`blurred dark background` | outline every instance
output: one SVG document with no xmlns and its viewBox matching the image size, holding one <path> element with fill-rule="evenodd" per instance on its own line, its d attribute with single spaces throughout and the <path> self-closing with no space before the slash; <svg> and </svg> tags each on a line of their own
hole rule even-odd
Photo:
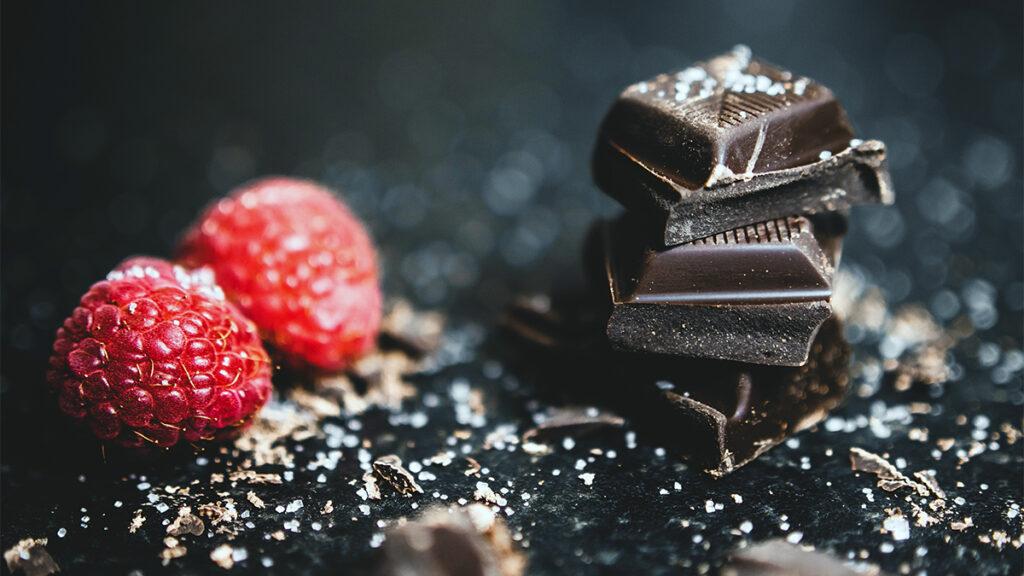
<svg viewBox="0 0 1024 576">
<path fill-rule="evenodd" d="M 40 385 L 53 332 L 87 287 L 128 254 L 170 255 L 178 234 L 208 202 L 251 177 L 275 173 L 312 177 L 335 187 L 370 226 L 382 254 L 387 292 L 487 320 L 516 292 L 543 290 L 576 271 L 581 237 L 593 218 L 618 209 L 591 184 L 588 161 L 596 125 L 613 98 L 627 84 L 746 43 L 759 55 L 822 81 L 839 95 L 862 136 L 883 139 L 889 146 L 899 203 L 892 209 L 864 208 L 854 220 L 845 265 L 881 286 L 891 301 L 921 300 L 942 320 L 968 311 L 977 326 L 996 329 L 1019 348 L 1022 300 L 1022 6 L 1020 2 L 775 2 L 454 2 L 447 3 L 333 2 L 4 2 L 2 9 L 2 385 L 7 406 L 12 388 Z"/>
</svg>

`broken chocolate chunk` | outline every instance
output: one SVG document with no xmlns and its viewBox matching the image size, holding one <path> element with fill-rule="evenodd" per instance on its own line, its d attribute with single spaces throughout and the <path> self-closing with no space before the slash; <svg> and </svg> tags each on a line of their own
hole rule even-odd
<svg viewBox="0 0 1024 576">
<path fill-rule="evenodd" d="M 834 556 L 815 550 L 806 550 L 780 539 L 773 539 L 745 548 L 739 549 L 732 553 L 728 562 L 721 571 L 722 576 L 881 576 L 881 570 L 876 566 L 863 564 L 853 567 L 844 563 Z"/>
<path fill-rule="evenodd" d="M 60 568 L 46 549 L 48 539 L 44 538 L 38 539 L 28 538 L 20 541 L 14 546 L 4 552 L 4 559 L 8 569 L 12 573 L 20 573 L 26 576 L 44 576 L 60 572 Z"/>
<path fill-rule="evenodd" d="M 520 576 L 525 571 L 525 558 L 516 548 L 501 519 L 485 506 L 474 504 L 458 510 L 430 509 L 420 519 L 400 526 L 389 533 L 381 551 L 377 571 L 382 576 L 416 575 L 423 576 Z"/>
<path fill-rule="evenodd" d="M 606 334 L 615 349 L 681 355 L 776 365 L 799 365 L 806 361 L 809 345 L 822 322 L 831 315 L 833 260 L 821 248 L 808 219 L 799 217 L 782 218 L 750 225 L 670 248 L 660 248 L 651 237 L 650 228 L 644 221 L 627 215 L 603 227 L 604 265 L 612 307 Z"/>
<path fill-rule="evenodd" d="M 869 202 L 892 203 L 893 195 L 882 142 L 856 140 L 842 107 L 826 87 L 752 57 L 749 48 L 739 46 L 731 52 L 674 74 L 664 74 L 626 88 L 603 121 L 594 154 L 593 169 L 597 186 L 632 210 L 647 214 L 661 226 L 663 245 L 676 245 L 761 220 L 804 214 L 849 210 L 852 205 Z"/>
<path fill-rule="evenodd" d="M 397 347 L 417 357 L 423 356 L 433 351 L 439 346 L 444 326 L 444 316 L 436 312 L 425 312 L 414 309 L 408 301 L 400 299 L 393 302 L 390 308 L 381 321 L 381 327 L 380 334 L 383 347 Z"/>
<path fill-rule="evenodd" d="M 841 402 L 848 388 L 849 345 L 842 339 L 839 321 L 831 320 L 823 325 L 811 348 L 808 362 L 803 366 L 793 368 L 667 358 L 656 365 L 650 366 L 637 408 L 644 411 L 646 417 L 637 424 L 668 444 L 681 456 L 697 463 L 713 476 L 723 476 L 748 463 L 789 437 L 822 421 L 833 408 Z"/>
<path fill-rule="evenodd" d="M 417 483 L 414 476 L 403 466 L 402 461 L 397 455 L 386 455 L 378 458 L 372 464 L 373 470 L 377 476 L 388 483 L 399 493 L 405 495 L 411 495 L 415 493 L 422 493 L 423 489 Z"/>
</svg>

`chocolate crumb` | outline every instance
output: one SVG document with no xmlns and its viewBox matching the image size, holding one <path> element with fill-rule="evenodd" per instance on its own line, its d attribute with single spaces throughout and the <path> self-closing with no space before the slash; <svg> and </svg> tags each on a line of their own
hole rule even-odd
<svg viewBox="0 0 1024 576">
<path fill-rule="evenodd" d="M 878 479 L 878 487 L 888 492 L 892 492 L 900 488 L 907 487 L 916 491 L 919 495 L 928 497 L 931 493 L 928 487 L 909 478 L 899 471 L 896 467 L 880 456 L 866 451 L 860 448 L 852 447 L 850 451 L 851 468 L 856 471 L 866 472 L 875 475 Z"/>
<path fill-rule="evenodd" d="M 185 556 L 187 552 L 186 546 L 181 545 L 177 538 L 170 536 L 164 539 L 165 548 L 160 552 L 159 557 L 161 558 L 163 566 L 167 566 L 171 560 Z"/>
<path fill-rule="evenodd" d="M 275 485 L 282 484 L 282 478 L 280 474 L 274 473 L 258 473 L 253 470 L 237 470 L 230 473 L 228 478 L 233 482 L 244 481 L 253 484 L 273 484 Z"/>
<path fill-rule="evenodd" d="M 223 569 L 231 569 L 234 565 L 233 554 L 234 550 L 229 544 L 222 544 L 211 551 L 210 556 L 211 560 Z"/>
<path fill-rule="evenodd" d="M 323 395 L 316 394 L 301 388 L 294 388 L 288 395 L 288 399 L 303 408 L 310 411 L 318 417 L 337 417 L 341 415 L 341 408 L 336 400 Z"/>
<path fill-rule="evenodd" d="M 261 509 L 265 507 L 264 501 L 252 491 L 249 491 L 246 496 L 247 500 L 251 503 L 257 508 Z"/>
<path fill-rule="evenodd" d="M 965 530 L 970 527 L 974 526 L 972 517 L 967 516 L 961 520 L 955 520 L 950 523 L 950 528 L 955 531 L 961 531 Z"/>
<path fill-rule="evenodd" d="M 179 515 L 167 528 L 165 532 L 171 536 L 181 536 L 186 534 L 190 534 L 198 536 L 204 532 L 205 526 L 202 520 L 197 516 L 192 514 L 190 507 L 182 507 L 179 511 Z"/>
<path fill-rule="evenodd" d="M 399 493 L 405 495 L 411 495 L 414 493 L 421 493 L 424 491 L 417 483 L 414 476 L 404 467 L 400 458 L 396 455 L 386 455 L 376 459 L 372 465 L 374 471 L 378 477 L 387 482 Z"/>
<path fill-rule="evenodd" d="M 142 526 L 146 519 L 141 509 L 135 510 L 135 512 L 131 521 L 129 525 L 129 533 L 135 533 Z"/>
<path fill-rule="evenodd" d="M 22 571 L 27 576 L 44 576 L 58 572 L 60 568 L 45 548 L 48 542 L 46 538 L 35 539 L 27 538 L 20 541 L 14 546 L 4 552 L 4 559 L 10 572 Z"/>
<path fill-rule="evenodd" d="M 507 500 L 503 497 L 493 491 L 487 483 L 481 481 L 476 483 L 476 489 L 473 495 L 474 499 L 478 500 L 482 500 L 494 505 L 503 506 L 507 505 Z"/>
<path fill-rule="evenodd" d="M 393 302 L 390 308 L 382 319 L 380 330 L 382 342 L 385 346 L 391 344 L 399 347 L 409 353 L 418 356 L 423 356 L 437 349 L 443 332 L 444 324 L 444 316 L 436 312 L 421 312 L 414 309 L 409 302 L 403 299 L 398 299 Z"/>
<path fill-rule="evenodd" d="M 941 489 L 936 480 L 932 475 L 922 471 L 914 472 L 914 477 L 918 479 L 935 497 L 941 500 L 946 500 L 946 493 Z"/>
</svg>

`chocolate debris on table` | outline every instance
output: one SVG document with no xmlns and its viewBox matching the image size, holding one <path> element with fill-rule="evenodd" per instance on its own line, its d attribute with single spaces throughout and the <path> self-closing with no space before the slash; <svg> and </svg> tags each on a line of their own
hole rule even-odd
<svg viewBox="0 0 1024 576">
<path fill-rule="evenodd" d="M 503 521 L 488 507 L 478 504 L 471 504 L 463 508 L 455 509 L 433 508 L 427 511 L 418 519 L 397 527 L 388 534 L 378 559 L 376 573 L 382 576 L 418 575 L 427 576 L 520 576 L 525 572 L 526 559 L 516 548 Z"/>
</svg>

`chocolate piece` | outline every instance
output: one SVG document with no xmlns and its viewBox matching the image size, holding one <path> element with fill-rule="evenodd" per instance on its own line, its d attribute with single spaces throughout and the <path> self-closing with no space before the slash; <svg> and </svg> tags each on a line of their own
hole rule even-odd
<svg viewBox="0 0 1024 576">
<path fill-rule="evenodd" d="M 525 558 L 517 550 L 501 519 L 485 506 L 473 504 L 461 510 L 430 509 L 419 520 L 405 524 L 391 531 L 383 544 L 377 571 L 382 576 L 418 575 L 425 576 L 520 576 L 525 570 Z"/>
<path fill-rule="evenodd" d="M 808 347 L 820 325 L 830 316 L 832 264 L 815 239 L 808 219 L 797 217 L 762 222 L 675 247 L 660 250 L 643 222 L 628 216 L 604 227 L 605 271 L 613 309 L 607 324 L 607 334 L 613 346 L 622 350 L 674 354 L 777 365 L 799 365 L 806 362 Z"/>
<path fill-rule="evenodd" d="M 417 483 L 414 476 L 404 467 L 400 458 L 395 455 L 386 455 L 376 459 L 372 465 L 373 470 L 378 477 L 387 482 L 399 493 L 407 496 L 416 493 L 422 493 L 423 489 Z"/>
<path fill-rule="evenodd" d="M 60 568 L 46 549 L 48 540 L 44 538 L 38 539 L 27 538 L 20 541 L 14 546 L 4 552 L 3 556 L 8 569 L 12 573 L 20 572 L 25 576 L 44 576 L 60 572 Z"/>
<path fill-rule="evenodd" d="M 721 576 L 879 576 L 883 573 L 874 565 L 859 565 L 855 568 L 845 564 L 837 558 L 819 551 L 808 551 L 779 539 L 774 539 L 732 552 L 729 562 L 721 570 Z"/>
<path fill-rule="evenodd" d="M 641 424 L 674 449 L 678 454 L 699 464 L 711 475 L 723 476 L 746 464 L 795 433 L 817 424 L 842 400 L 848 388 L 849 347 L 842 338 L 839 321 L 832 320 L 825 324 L 812 346 L 808 362 L 803 366 L 795 368 L 744 365 L 736 363 L 665 358 L 662 363 L 650 366 L 646 378 L 648 382 L 641 391 L 647 397 L 640 402 L 646 417 Z"/>
<path fill-rule="evenodd" d="M 392 302 L 388 311 L 381 320 L 380 332 L 381 346 L 386 347 L 396 347 L 417 358 L 424 356 L 437 349 L 440 343 L 444 326 L 444 316 L 439 313 L 429 311 L 425 312 L 414 309 L 408 301 L 399 299 Z"/>
<path fill-rule="evenodd" d="M 828 88 L 751 57 L 747 47 L 738 47 L 731 52 L 672 75 L 664 74 L 626 88 L 603 121 L 594 155 L 593 168 L 597 185 L 630 209 L 653 214 L 664 223 L 663 244 L 676 245 L 754 222 L 797 214 L 844 211 L 854 204 L 869 202 L 892 203 L 893 195 L 885 160 L 885 147 L 880 141 L 857 142 L 844 112 Z"/>
<path fill-rule="evenodd" d="M 723 476 L 748 463 L 793 434 L 820 422 L 844 397 L 849 386 L 848 368 L 850 351 L 837 318 L 825 321 L 811 346 L 808 362 L 802 367 L 762 366 L 725 361 L 608 351 L 608 341 L 584 336 L 589 333 L 601 333 L 601 323 L 590 314 L 582 313 L 585 294 L 554 299 L 549 309 L 531 311 L 529 299 L 516 302 L 507 314 L 523 320 L 505 324 L 526 352 L 517 370 L 540 369 L 541 389 L 551 395 L 567 395 L 576 403 L 583 400 L 615 409 L 643 434 L 715 476 Z M 579 337 L 590 344 L 585 348 L 579 345 Z M 559 396 L 548 401 L 566 401 Z M 507 351 L 518 347 L 504 346 Z"/>
</svg>

